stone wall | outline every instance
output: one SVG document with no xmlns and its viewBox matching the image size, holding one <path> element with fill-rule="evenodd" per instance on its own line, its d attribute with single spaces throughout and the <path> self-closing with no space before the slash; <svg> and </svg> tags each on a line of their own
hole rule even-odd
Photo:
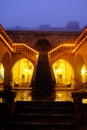
<svg viewBox="0 0 87 130">
<path fill-rule="evenodd" d="M 38 40 L 43 39 L 41 40 L 45 39 L 49 41 L 51 45 L 52 48 L 56 48 L 54 47 L 58 46 L 58 44 L 67 43 L 73 43 L 77 38 L 80 34 L 82 32 L 56 32 L 56 31 L 54 32 L 50 31 L 52 32 L 48 31 L 21 31 L 17 30 L 17 31 L 12 30 L 8 30 L 7 33 L 10 37 L 14 43 L 23 43 L 27 44 L 31 47 L 35 47 L 35 43 L 36 44 Z"/>
</svg>

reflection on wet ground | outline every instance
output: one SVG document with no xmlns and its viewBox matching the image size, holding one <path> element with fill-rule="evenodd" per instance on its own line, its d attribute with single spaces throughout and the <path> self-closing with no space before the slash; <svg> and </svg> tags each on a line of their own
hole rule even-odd
<svg viewBox="0 0 87 130">
<path fill-rule="evenodd" d="M 72 96 L 72 91 L 56 91 L 55 101 L 73 101 Z"/>
<path fill-rule="evenodd" d="M 31 94 L 32 90 L 13 90 L 16 92 L 16 96 L 15 101 L 32 101 L 32 92 Z M 73 101 L 72 96 L 72 91 L 56 91 L 55 96 L 56 94 L 55 99 L 55 101 Z"/>
<path fill-rule="evenodd" d="M 32 99 L 31 90 L 15 90 L 16 94 L 15 102 L 16 101 L 32 101 Z"/>
</svg>

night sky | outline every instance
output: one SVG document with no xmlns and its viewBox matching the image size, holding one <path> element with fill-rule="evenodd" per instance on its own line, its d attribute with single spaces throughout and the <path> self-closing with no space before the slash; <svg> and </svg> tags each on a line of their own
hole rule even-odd
<svg viewBox="0 0 87 130">
<path fill-rule="evenodd" d="M 87 25 L 87 0 L 0 0 L 0 23 L 4 28 L 11 27 L 19 26 L 22 27 L 37 27 L 42 24 L 49 24 L 53 27 L 64 27 L 66 26 L 68 22 L 73 21 L 78 21 L 81 27 Z"/>
</svg>

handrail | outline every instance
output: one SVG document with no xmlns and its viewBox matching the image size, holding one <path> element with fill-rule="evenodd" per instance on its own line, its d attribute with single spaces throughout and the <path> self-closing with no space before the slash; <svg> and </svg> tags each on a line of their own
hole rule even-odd
<svg viewBox="0 0 87 130">
<path fill-rule="evenodd" d="M 12 41 L 5 31 L 3 27 L 0 25 L 0 37 L 4 42 L 11 51 L 13 51 L 12 45 Z"/>
<path fill-rule="evenodd" d="M 84 38 L 85 40 L 85 36 L 87 35 L 87 27 L 85 27 L 85 28 L 76 40 L 75 43 L 77 46 Z"/>
<path fill-rule="evenodd" d="M 84 42 L 87 38 L 87 36 L 85 36 L 84 39 L 83 39 L 78 43 L 80 44 L 75 44 L 75 49 L 74 47 L 73 53 L 77 51 L 77 50 Z"/>
<path fill-rule="evenodd" d="M 49 60 L 51 61 L 54 57 L 63 53 L 72 53 L 74 48 L 75 48 L 75 45 L 73 44 L 63 44 L 61 45 L 60 45 L 49 52 L 48 53 Z"/>
<path fill-rule="evenodd" d="M 28 54 L 28 55 L 36 60 L 38 59 L 39 53 L 38 52 L 27 45 L 22 43 L 14 43 L 12 44 L 14 52 L 17 53 L 21 53 L 19 52 L 24 53 Z"/>
</svg>

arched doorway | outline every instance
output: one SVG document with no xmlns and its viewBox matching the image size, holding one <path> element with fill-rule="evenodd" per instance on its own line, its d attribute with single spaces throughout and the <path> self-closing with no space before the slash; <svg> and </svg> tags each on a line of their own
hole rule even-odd
<svg viewBox="0 0 87 130">
<path fill-rule="evenodd" d="M 74 71 L 70 63 L 67 61 L 63 59 L 60 59 L 58 60 L 52 65 L 54 74 L 55 75 L 56 83 L 56 89 L 65 89 L 63 88 L 68 89 L 73 89 L 74 87 L 74 81 L 75 83 L 74 78 Z"/>
<path fill-rule="evenodd" d="M 42 52 L 42 51 L 46 52 L 50 51 L 51 46 L 49 41 L 46 39 L 39 39 L 36 43 L 35 48 L 37 51 Z"/>
<path fill-rule="evenodd" d="M 0 89 L 3 89 L 4 77 L 4 68 L 2 63 L 0 63 Z"/>
<path fill-rule="evenodd" d="M 14 65 L 12 69 L 12 88 L 16 88 L 20 89 L 24 88 L 23 89 L 27 88 L 31 88 L 30 87 L 31 82 L 34 69 L 34 65 L 30 62 L 32 61 L 27 60 L 29 59 L 23 58 L 19 60 L 14 64 Z"/>
</svg>

